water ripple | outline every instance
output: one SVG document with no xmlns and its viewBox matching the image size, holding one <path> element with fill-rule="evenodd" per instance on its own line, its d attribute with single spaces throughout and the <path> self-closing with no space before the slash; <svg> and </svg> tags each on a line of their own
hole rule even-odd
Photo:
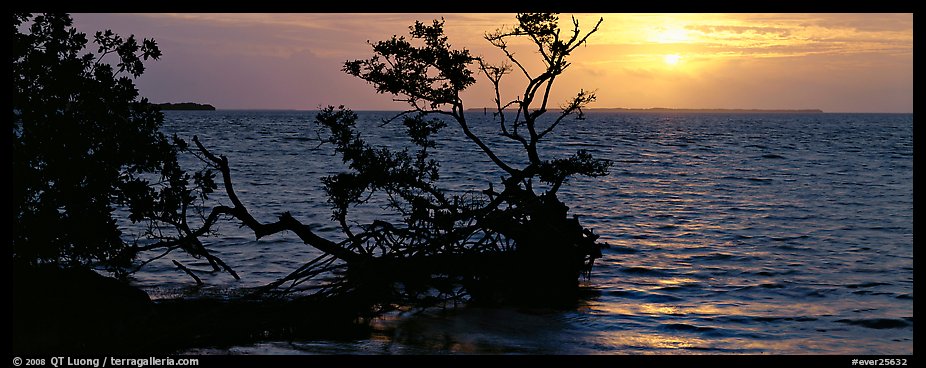
<svg viewBox="0 0 926 368">
<path fill-rule="evenodd" d="M 580 219 L 611 245 L 593 270 L 589 283 L 599 291 L 574 310 L 526 314 L 521 311 L 460 311 L 443 315 L 396 317 L 367 341 L 267 342 L 228 349 L 235 352 L 318 353 L 590 353 L 912 354 L 913 264 L 913 114 L 699 115 L 621 114 L 589 112 L 587 120 L 564 120 L 562 130 L 541 147 L 544 159 L 566 156 L 581 148 L 615 162 L 611 174 L 599 179 L 575 178 L 561 189 L 560 197 Z M 312 112 L 248 111 L 214 111 L 210 112 L 166 112 L 165 130 L 189 139 L 195 133 L 208 147 L 229 157 L 241 197 L 260 220 L 271 220 L 288 210 L 323 235 L 338 239 L 339 231 L 322 190 L 321 177 L 345 170 L 328 146 L 316 147 Z M 318 254 L 288 233 L 256 241 L 252 235 L 231 222 L 219 225 L 220 236 L 204 241 L 243 276 L 240 282 L 222 273 L 205 272 L 204 279 L 214 293 L 258 286 L 282 276 Z M 504 175 L 452 125 L 437 135 L 436 158 L 442 163 L 442 182 L 453 191 L 480 189 Z M 164 258 L 133 277 L 156 298 L 191 295 L 191 280 Z M 517 144 L 492 132 L 497 126 L 478 113 L 468 117 L 475 132 L 513 166 L 527 163 Z M 408 148 L 399 123 L 376 128 L 387 112 L 361 112 L 359 124 L 372 143 Z M 379 202 L 356 208 L 361 222 L 384 214 Z M 210 270 L 208 263 L 178 255 L 174 258 L 195 269 Z"/>
</svg>

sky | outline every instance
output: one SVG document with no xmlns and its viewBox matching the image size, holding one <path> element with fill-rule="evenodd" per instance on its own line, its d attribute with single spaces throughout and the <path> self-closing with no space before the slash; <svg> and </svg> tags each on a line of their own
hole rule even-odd
<svg viewBox="0 0 926 368">
<path fill-rule="evenodd" d="M 551 98 L 561 104 L 582 89 L 596 91 L 598 99 L 589 107 L 773 109 L 821 109 L 827 112 L 913 112 L 913 14 L 856 13 L 844 14 L 687 14 L 560 14 L 561 26 L 569 31 L 573 15 L 587 31 L 601 18 L 600 28 L 571 57 L 571 66 L 557 80 Z M 391 95 L 376 94 L 372 86 L 341 71 L 344 61 L 372 57 L 371 43 L 396 35 L 406 35 L 413 22 L 444 18 L 446 32 L 453 47 L 469 49 L 474 55 L 499 63 L 505 56 L 483 39 L 484 33 L 517 24 L 513 14 L 480 13 L 476 14 L 292 14 L 288 13 L 170 14 L 151 13 L 137 14 L 110 13 L 106 14 L 73 14 L 77 29 L 88 34 L 109 28 L 120 34 L 156 39 L 164 56 L 146 64 L 148 70 L 135 81 L 141 93 L 153 102 L 206 102 L 220 109 L 310 109 L 331 105 L 344 105 L 355 110 L 402 110 L 408 106 L 394 101 Z M 483 76 L 462 95 L 466 107 L 492 106 L 494 95 L 490 83 Z M 514 43 L 510 47 L 532 72 L 539 67 L 539 55 L 526 43 Z M 502 92 L 511 99 L 519 95 L 526 82 L 523 75 L 509 74 L 502 82 Z"/>
</svg>

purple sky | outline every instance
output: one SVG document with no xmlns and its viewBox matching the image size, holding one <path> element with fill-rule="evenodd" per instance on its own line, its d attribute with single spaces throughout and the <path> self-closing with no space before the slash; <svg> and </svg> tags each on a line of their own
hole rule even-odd
<svg viewBox="0 0 926 368">
<path fill-rule="evenodd" d="M 562 102 L 581 88 L 598 91 L 598 102 L 591 107 L 754 108 L 783 109 L 819 108 L 829 112 L 913 112 L 912 14 L 578 14 L 581 24 L 590 26 L 599 16 L 604 18 L 600 31 L 591 37 L 587 46 L 575 51 L 573 64 L 559 81 L 553 97 Z M 156 39 L 164 55 L 161 60 L 148 63 L 147 72 L 136 81 L 142 93 L 154 102 L 199 102 L 212 104 L 221 109 L 314 109 L 321 105 L 345 105 L 356 110 L 401 109 L 406 106 L 393 102 L 391 96 L 377 95 L 369 85 L 340 71 L 343 61 L 371 56 L 367 42 L 407 33 L 407 27 L 417 19 L 425 21 L 443 16 L 450 41 L 455 47 L 466 47 L 475 54 L 499 61 L 500 54 L 480 38 L 484 32 L 515 23 L 511 14 L 191 14 L 73 14 L 77 28 L 88 34 L 104 29 Z M 482 79 L 464 95 L 468 108 L 491 105 L 489 83 Z M 524 81 L 509 75 L 503 89 L 513 97 Z M 513 45 L 525 60 L 535 56 L 526 45 Z M 569 14 L 560 17 L 568 26 Z"/>
</svg>

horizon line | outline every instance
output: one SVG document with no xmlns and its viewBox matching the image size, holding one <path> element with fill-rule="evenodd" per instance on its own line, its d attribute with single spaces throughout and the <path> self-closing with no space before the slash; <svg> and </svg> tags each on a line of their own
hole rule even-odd
<svg viewBox="0 0 926 368">
<path fill-rule="evenodd" d="M 655 113 L 664 112 L 698 112 L 709 113 L 714 112 L 721 113 L 725 112 L 738 113 L 760 112 L 773 113 L 814 113 L 835 114 L 839 113 L 870 114 L 913 114 L 913 111 L 906 112 L 902 111 L 826 111 L 818 108 L 804 109 L 781 109 L 759 108 L 668 108 L 662 107 L 640 108 L 612 107 L 597 107 L 582 109 L 588 112 L 608 112 L 603 110 L 619 110 L 610 112 L 649 112 Z M 320 108 L 250 108 L 234 107 L 232 108 L 220 107 L 213 105 L 217 110 L 230 111 L 320 111 Z M 404 109 L 385 109 L 365 108 L 357 109 L 349 108 L 353 111 L 364 112 L 397 112 L 408 111 Z M 466 108 L 465 111 L 477 111 L 483 109 L 482 107 L 476 107 L 472 108 Z M 498 111 L 495 109 L 489 109 L 486 111 Z M 505 111 L 515 111 L 512 108 Z"/>
</svg>

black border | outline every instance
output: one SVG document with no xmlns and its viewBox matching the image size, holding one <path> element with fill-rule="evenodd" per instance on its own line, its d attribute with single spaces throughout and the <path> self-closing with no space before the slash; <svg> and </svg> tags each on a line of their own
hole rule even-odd
<svg viewBox="0 0 926 368">
<path fill-rule="evenodd" d="M 316 1 L 311 0 L 215 1 L 185 1 L 171 0 L 127 1 L 99 0 L 58 2 L 38 1 L 19 1 L 8 4 L 15 11 L 43 12 L 48 11 L 119 13 L 120 12 L 302 12 L 393 13 L 456 13 L 465 12 L 488 13 L 539 12 L 586 13 L 618 13 L 641 12 L 661 13 L 710 12 L 734 13 L 755 12 L 849 12 L 913 13 L 916 8 L 913 1 L 881 0 L 848 1 L 766 0 L 734 1 L 696 0 L 629 1 L 625 0 L 541 1 L 434 0 L 430 1 L 417 0 L 399 1 L 380 0 Z"/>
<path fill-rule="evenodd" d="M 70 1 L 66 2 L 20 1 L 8 3 L 10 11 L 43 12 L 47 11 L 116 13 L 123 12 L 289 12 L 438 13 L 472 12 L 481 13 L 504 13 L 524 11 L 587 12 L 621 13 L 634 12 L 681 13 L 689 12 L 756 13 L 772 12 L 907 13 L 914 13 L 914 36 L 920 33 L 916 15 L 918 8 L 912 1 L 873 0 L 838 2 L 779 0 L 725 2 L 692 0 L 685 2 L 672 1 L 622 2 L 614 0 L 560 1 L 555 3 L 516 1 L 384 1 L 358 1 L 266 0 L 257 2 L 235 1 L 193 1 L 160 0 L 137 2 L 105 0 L 101 1 Z M 573 367 L 583 364 L 593 364 L 603 368 L 647 366 L 660 367 L 713 367 L 721 363 L 740 367 L 756 365 L 787 368 L 791 366 L 834 367 L 862 367 L 852 364 L 852 360 L 906 359 L 907 366 L 914 366 L 914 355 L 643 355 L 609 355 L 601 356 L 567 355 L 535 356 L 526 355 L 504 356 L 457 355 L 397 356 L 321 355 L 317 356 L 269 355 L 167 355 L 173 358 L 194 358 L 199 360 L 198 367 L 283 367 L 287 366 L 310 367 L 314 366 L 335 367 L 431 366 L 445 368 L 486 365 L 556 367 Z M 914 150 L 922 158 L 921 145 L 916 144 L 916 126 L 914 122 Z M 6 365 L 14 366 L 14 352 L 8 352 Z M 7 266 L 7 291 L 11 286 L 13 275 Z M 914 72 L 914 103 L 918 78 Z M 128 358 L 147 358 L 147 356 L 117 356 Z M 914 61 L 916 53 L 916 37 L 914 37 Z M 52 355 L 31 357 L 49 359 Z M 914 223 L 914 240 L 918 231 Z M 914 278 L 921 273 L 915 269 Z"/>
</svg>

